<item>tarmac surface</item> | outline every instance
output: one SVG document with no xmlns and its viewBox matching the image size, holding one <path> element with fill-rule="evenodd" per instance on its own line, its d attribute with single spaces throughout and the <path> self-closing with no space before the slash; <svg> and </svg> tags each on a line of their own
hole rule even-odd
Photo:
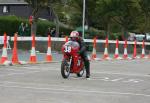
<svg viewBox="0 0 150 103">
<path fill-rule="evenodd" d="M 60 73 L 60 68 L 61 62 L 56 59 L 57 62 L 52 63 L 34 64 L 21 65 L 9 66 L 0 66 L 0 103 L 150 103 L 150 59 L 121 60 L 105 61 L 91 61 L 91 80 L 86 80 L 85 76 L 78 78 L 73 74 L 67 79 L 63 79 Z M 58 56 L 61 57 L 61 55 Z"/>
</svg>

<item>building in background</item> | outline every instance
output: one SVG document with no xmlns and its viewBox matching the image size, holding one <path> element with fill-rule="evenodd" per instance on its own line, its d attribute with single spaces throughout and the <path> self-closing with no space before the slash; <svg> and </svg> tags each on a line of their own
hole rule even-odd
<svg viewBox="0 0 150 103">
<path fill-rule="evenodd" d="M 32 9 L 28 3 L 23 0 L 0 0 L 0 16 L 9 15 L 14 15 L 25 18 L 29 18 L 29 17 L 32 13 Z M 53 10 L 49 10 L 51 9 L 47 7 L 48 8 L 41 9 L 39 12 L 39 13 L 38 17 L 43 19 L 52 20 L 54 19 L 54 15 L 52 11 Z"/>
</svg>

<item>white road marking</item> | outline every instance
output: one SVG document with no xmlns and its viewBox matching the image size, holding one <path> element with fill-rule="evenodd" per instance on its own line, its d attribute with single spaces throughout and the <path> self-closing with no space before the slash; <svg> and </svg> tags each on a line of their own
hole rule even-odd
<svg viewBox="0 0 150 103">
<path fill-rule="evenodd" d="M 60 87 L 61 88 L 47 88 L 37 87 L 33 86 L 35 87 L 30 86 L 26 86 L 22 87 L 24 86 L 11 85 L 13 86 L 9 85 L 0 85 L 0 87 L 11 88 L 28 89 L 36 90 L 44 92 L 44 91 L 41 90 L 58 91 L 57 92 L 57 93 L 66 92 L 70 93 L 68 94 L 73 93 L 73 94 L 76 93 L 81 93 L 79 94 L 83 93 L 81 94 L 91 93 L 104 94 L 119 95 L 124 95 L 139 96 L 150 97 L 150 95 L 146 94 L 138 93 L 124 92 L 108 92 L 96 90 L 88 90 L 78 89 L 80 88 L 76 89 L 67 89 L 69 88 L 65 89 Z M 51 93 L 53 92 L 48 92 Z M 45 91 L 46 92 L 48 91 Z"/>
<path fill-rule="evenodd" d="M 12 73 L 0 75 L 0 77 L 11 76 L 16 75 L 29 74 L 40 72 L 42 71 L 31 71 L 33 72 L 29 72 L 19 73 Z"/>
<path fill-rule="evenodd" d="M 150 77 L 150 75 L 138 74 L 131 74 L 127 73 L 129 74 L 125 73 L 127 74 L 123 73 L 116 73 L 111 71 L 107 72 L 102 72 L 94 71 L 91 73 L 98 74 L 107 74 L 112 75 L 110 74 L 115 75 L 122 75 L 129 76 L 133 76 L 146 77 Z"/>
<path fill-rule="evenodd" d="M 117 82 L 130 83 L 137 83 L 145 81 L 141 79 L 139 79 L 135 78 L 137 79 L 130 78 L 126 79 L 128 78 L 117 78 L 103 77 L 94 77 L 90 79 L 93 80 L 99 80 L 109 82 Z"/>
<path fill-rule="evenodd" d="M 127 74 L 123 73 L 119 73 L 111 71 L 101 72 L 99 72 L 94 70 L 92 71 L 91 69 L 91 73 L 96 74 L 104 74 L 115 75 L 119 75 L 132 76 L 146 77 L 150 77 L 150 75 L 140 74 L 131 74 L 127 73 L 129 74 L 125 73 Z M 60 71 L 60 68 L 52 67 L 53 69 L 48 69 L 50 68 L 46 69 L 42 69 L 38 68 L 40 69 L 35 69 L 35 70 L 48 71 Z M 32 68 L 26 68 L 24 69 L 32 70 Z M 54 69 L 54 68 L 55 68 L 56 69 Z"/>
</svg>

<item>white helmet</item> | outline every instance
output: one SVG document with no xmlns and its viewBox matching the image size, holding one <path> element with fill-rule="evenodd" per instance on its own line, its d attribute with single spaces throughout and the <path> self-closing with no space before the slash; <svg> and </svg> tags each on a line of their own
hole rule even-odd
<svg viewBox="0 0 150 103">
<path fill-rule="evenodd" d="M 70 33 L 70 37 L 79 37 L 79 33 L 77 31 L 73 31 Z"/>
</svg>

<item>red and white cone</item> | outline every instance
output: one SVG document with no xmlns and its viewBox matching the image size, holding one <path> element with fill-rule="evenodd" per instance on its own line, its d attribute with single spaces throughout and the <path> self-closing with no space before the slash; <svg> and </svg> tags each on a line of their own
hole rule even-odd
<svg viewBox="0 0 150 103">
<path fill-rule="evenodd" d="M 52 60 L 51 47 L 51 38 L 49 34 L 48 36 L 48 47 L 47 51 L 46 60 L 47 62 L 51 62 Z"/>
<path fill-rule="evenodd" d="M 19 61 L 18 57 L 17 46 L 17 33 L 15 33 L 14 38 L 14 44 L 12 56 L 12 64 L 21 64 Z"/>
<path fill-rule="evenodd" d="M 96 51 L 96 38 L 94 38 L 93 41 L 93 47 L 92 56 L 92 60 L 95 60 L 96 56 L 97 58 Z"/>
<path fill-rule="evenodd" d="M 111 59 L 108 54 L 108 38 L 106 38 L 105 48 L 103 58 L 105 60 L 110 60 Z"/>
<path fill-rule="evenodd" d="M 125 40 L 124 45 L 124 50 L 123 59 L 132 59 L 128 57 L 127 46 L 127 40 Z"/>
<path fill-rule="evenodd" d="M 8 62 L 7 51 L 7 35 L 8 34 L 4 33 L 4 45 L 2 50 L 2 54 L 0 63 L 3 64 L 9 65 L 5 63 Z"/>
<path fill-rule="evenodd" d="M 143 39 L 142 46 L 142 51 L 141 58 L 149 58 L 145 56 L 145 41 Z"/>
<path fill-rule="evenodd" d="M 36 57 L 35 44 L 35 35 L 33 33 L 32 38 L 32 45 L 30 58 L 30 63 L 36 63 L 37 61 Z"/>
<path fill-rule="evenodd" d="M 137 52 L 136 47 L 137 43 L 135 39 L 134 44 L 134 48 L 133 55 L 132 59 L 136 59 L 140 57 L 137 57 Z"/>
<path fill-rule="evenodd" d="M 119 45 L 119 40 L 117 38 L 116 43 L 116 47 L 114 57 L 114 59 L 121 59 L 121 57 L 119 57 L 119 49 L 118 51 Z"/>
</svg>

